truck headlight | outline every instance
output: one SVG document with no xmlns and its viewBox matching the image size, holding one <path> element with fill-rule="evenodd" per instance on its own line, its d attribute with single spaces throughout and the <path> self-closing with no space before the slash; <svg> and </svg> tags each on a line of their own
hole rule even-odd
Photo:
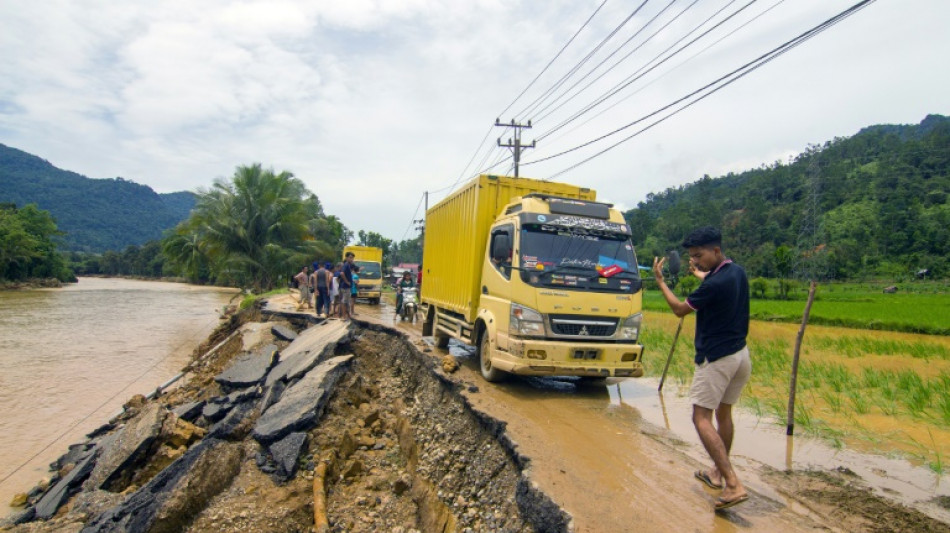
<svg viewBox="0 0 950 533">
<path fill-rule="evenodd" d="M 642 320 L 642 313 L 637 313 L 626 318 L 623 322 L 620 329 L 620 339 L 637 341 Z"/>
<path fill-rule="evenodd" d="M 524 306 L 512 303 L 510 307 L 509 333 L 516 335 L 527 336 L 544 336 L 544 331 L 543 316 L 535 310 Z"/>
</svg>

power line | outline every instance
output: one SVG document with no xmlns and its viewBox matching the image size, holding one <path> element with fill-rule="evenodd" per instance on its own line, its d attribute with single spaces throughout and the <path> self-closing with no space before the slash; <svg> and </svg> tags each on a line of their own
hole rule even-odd
<svg viewBox="0 0 950 533">
<path fill-rule="evenodd" d="M 415 217 L 418 213 L 419 208 L 422 204 L 422 203 L 426 196 L 426 193 L 423 193 L 414 211 L 412 216 L 410 217 L 410 221 L 400 241 L 404 241 L 406 236 L 416 219 Z"/>
<path fill-rule="evenodd" d="M 590 104 L 585 107 L 538 138 L 542 140 L 595 108 L 645 76 L 683 51 L 737 15 L 757 1 L 751 0 L 749 2 L 710 28 L 655 64 L 644 70 L 648 66 L 705 24 L 729 5 L 729 4 L 712 15 L 688 33 L 661 52 L 630 76 Z"/>
<path fill-rule="evenodd" d="M 590 76 L 596 70 L 638 36 L 657 19 L 671 7 L 678 0 L 671 0 L 667 5 L 649 20 L 635 33 L 610 54 L 583 76 L 551 102 L 537 112 L 542 114 L 552 105 L 562 98 L 579 84 Z M 648 37 L 639 45 L 627 54 L 579 91 L 578 91 L 565 102 L 549 112 L 539 117 L 533 117 L 535 121 L 539 121 L 545 118 L 581 93 L 614 69 L 633 54 L 649 42 L 660 32 L 677 19 L 696 4 L 700 0 L 695 0 L 658 30 Z"/>
<path fill-rule="evenodd" d="M 547 64 L 523 90 L 499 113 L 495 116 L 503 116 L 540 78 L 563 53 L 578 36 L 588 25 L 602 8 L 606 4 L 607 0 L 603 1 L 576 31 Z M 471 164 L 476 158 L 487 140 L 491 134 L 495 125 L 494 124 L 489 127 L 469 161 L 465 166 L 453 184 L 445 188 L 433 192 L 439 192 L 448 188 L 453 188 L 462 180 Z M 490 151 L 483 160 L 478 166 L 481 166 L 490 154 Z"/>
<path fill-rule="evenodd" d="M 567 131 L 573 131 L 578 127 L 586 124 L 646 89 L 648 87 L 675 71 L 712 48 L 771 11 L 787 0 L 779 0 L 774 4 L 745 22 L 696 53 L 648 82 L 633 92 L 625 96 L 616 102 L 598 112 L 580 124 Z M 550 132 L 542 136 L 542 138 L 546 137 L 554 132 Z M 560 138 L 560 136 L 554 138 Z"/>
<path fill-rule="evenodd" d="M 544 158 L 524 163 L 524 165 L 532 164 L 551 159 L 570 153 L 616 134 L 661 113 L 706 90 L 712 88 L 706 93 L 640 130 L 574 165 L 553 175 L 552 178 L 579 166 L 627 141 L 715 93 L 829 28 L 867 6 L 876 0 L 864 0 L 771 50 L 725 75 L 682 97 L 634 121 L 585 143 Z"/>
<path fill-rule="evenodd" d="M 522 117 L 529 116 L 536 107 L 568 80 L 572 76 L 585 64 L 637 14 L 646 4 L 650 0 L 645 0 L 641 4 L 604 38 L 592 50 L 564 75 L 551 87 L 545 91 L 522 111 L 515 116 Z"/>
<path fill-rule="evenodd" d="M 503 116 L 538 80 L 551 66 L 586 27 L 606 3 L 608 0 L 604 0 L 573 35 L 568 41 L 524 89 L 515 98 L 506 108 L 495 116 Z"/>
</svg>

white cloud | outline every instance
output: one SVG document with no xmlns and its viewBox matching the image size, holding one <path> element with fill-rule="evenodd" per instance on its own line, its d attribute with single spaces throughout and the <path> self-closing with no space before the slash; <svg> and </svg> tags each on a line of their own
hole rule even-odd
<svg viewBox="0 0 950 533">
<path fill-rule="evenodd" d="M 220 2 L 104 3 L 56 2 L 0 3 L 0 142 L 34 153 L 62 167 L 94 177 L 124 176 L 164 192 L 209 186 L 215 177 L 229 176 L 237 165 L 259 161 L 278 170 L 291 170 L 319 195 L 328 213 L 339 215 L 349 227 L 401 238 L 423 191 L 443 188 L 455 181 L 491 123 L 600 4 L 600 0 L 536 2 L 417 0 L 349 0 L 345 2 Z M 878 3 L 715 95 L 559 179 L 596 188 L 603 199 L 631 207 L 650 192 L 784 158 L 809 144 L 852 133 L 874 122 L 917 122 L 927 113 L 948 113 L 947 75 L 942 65 L 950 38 L 943 29 L 950 5 L 939 0 L 920 0 L 912 11 L 898 3 Z M 630 97 L 586 122 L 545 138 L 524 156 L 526 161 L 555 153 L 630 122 L 709 81 L 850 5 L 846 0 L 785 2 L 710 50 L 667 73 L 695 52 L 694 48 L 657 69 L 624 93 Z M 723 2 L 698 4 L 626 62 L 549 117 L 534 113 L 535 128 L 524 133 L 529 142 L 603 91 L 622 81 L 719 7 Z M 634 8 L 633 4 L 610 2 L 527 95 L 500 118 L 508 121 L 585 55 Z M 522 175 L 546 178 L 604 147 L 600 145 L 522 169 Z M 626 38 L 660 8 L 650 4 L 605 50 Z M 770 3 L 737 17 L 733 26 L 764 10 Z M 509 133 L 498 129 L 488 141 Z"/>
</svg>

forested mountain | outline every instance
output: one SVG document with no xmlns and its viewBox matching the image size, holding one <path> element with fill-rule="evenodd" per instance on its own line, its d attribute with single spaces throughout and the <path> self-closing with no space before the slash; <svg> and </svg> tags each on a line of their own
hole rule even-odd
<svg viewBox="0 0 950 533">
<path fill-rule="evenodd" d="M 725 253 L 743 264 L 755 276 L 783 277 L 790 266 L 822 263 L 825 277 L 840 279 L 875 277 L 904 278 L 926 269 L 928 276 L 945 277 L 950 274 L 950 118 L 930 114 L 918 125 L 878 125 L 865 128 L 852 137 L 837 138 L 820 146 L 813 146 L 789 162 L 776 162 L 756 169 L 715 178 L 705 176 L 693 183 L 653 194 L 626 213 L 642 260 L 678 247 L 688 230 L 699 225 L 713 225 L 723 229 Z"/>
<path fill-rule="evenodd" d="M 22 151 L 0 144 L 0 203 L 14 203 L 20 207 L 33 203 L 52 214 L 63 236 L 64 248 L 68 250 L 99 252 L 107 250 L 120 250 L 129 245 L 141 245 L 148 241 L 161 238 L 163 232 L 186 218 L 194 205 L 194 195 L 188 191 L 160 195 L 150 188 L 121 178 L 109 179 L 91 179 L 76 173 L 56 168 L 47 161 Z"/>
</svg>

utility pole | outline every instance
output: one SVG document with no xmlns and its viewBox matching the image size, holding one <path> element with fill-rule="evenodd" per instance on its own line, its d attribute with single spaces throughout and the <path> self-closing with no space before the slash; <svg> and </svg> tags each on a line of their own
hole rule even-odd
<svg viewBox="0 0 950 533">
<path fill-rule="evenodd" d="M 514 160 L 514 176 L 519 178 L 519 172 L 520 158 L 522 150 L 536 147 L 536 141 L 532 141 L 531 145 L 521 145 L 521 129 L 530 129 L 532 126 L 530 119 L 526 124 L 517 124 L 513 118 L 509 124 L 500 123 L 500 119 L 496 118 L 495 127 L 510 127 L 514 129 L 514 139 L 509 138 L 507 144 L 502 144 L 501 138 L 498 138 L 498 146 L 512 149 Z"/>
<path fill-rule="evenodd" d="M 424 191 L 424 208 L 423 217 L 420 219 L 416 219 L 413 221 L 417 226 L 417 228 L 420 232 L 420 248 L 424 250 L 425 226 L 425 215 L 428 209 L 428 199 L 429 195 L 428 191 Z"/>
</svg>

